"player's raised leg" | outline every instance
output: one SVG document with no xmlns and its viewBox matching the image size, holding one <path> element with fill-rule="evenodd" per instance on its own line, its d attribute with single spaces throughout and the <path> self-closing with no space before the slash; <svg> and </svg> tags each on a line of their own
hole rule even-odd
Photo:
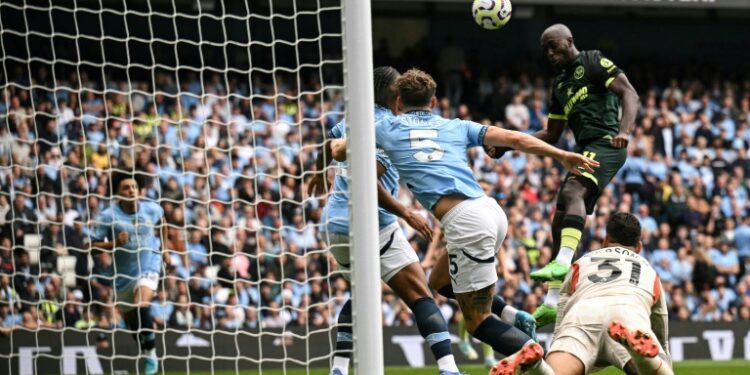
<svg viewBox="0 0 750 375">
<path fill-rule="evenodd" d="M 585 197 L 589 193 L 588 189 L 598 189 L 592 182 L 582 182 L 578 180 L 586 177 L 575 177 L 569 176 L 565 181 L 558 197 L 558 204 L 553 223 L 558 225 L 558 228 L 553 227 L 553 236 L 558 236 L 554 242 L 560 244 L 559 251 L 554 260 L 541 269 L 530 274 L 533 279 L 549 281 L 548 292 L 543 305 L 534 312 L 534 317 L 540 327 L 554 322 L 556 317 L 556 308 L 559 300 L 562 281 L 567 274 L 581 238 L 585 223 L 586 213 Z"/>
<path fill-rule="evenodd" d="M 608 332 L 609 336 L 616 342 L 624 346 L 628 351 L 634 364 L 637 368 L 640 374 L 670 375 L 674 374 L 664 351 L 658 341 L 649 332 L 642 330 L 628 328 L 623 322 L 614 321 L 609 325 Z"/>
<path fill-rule="evenodd" d="M 522 331 L 536 341 L 536 320 L 527 311 L 519 310 L 505 302 L 503 298 L 498 295 L 493 295 L 492 301 L 491 312 L 505 322 L 513 325 Z M 439 256 L 433 269 L 430 275 L 429 284 L 431 288 L 447 298 L 456 299 L 449 275 L 449 254 L 445 252 Z"/>
<path fill-rule="evenodd" d="M 599 190 L 596 186 L 585 186 L 586 182 L 582 183 L 580 180 L 586 177 L 576 177 L 569 175 L 562 187 L 558 197 L 558 204 L 553 223 L 557 224 L 559 228 L 553 228 L 553 236 L 559 237 L 552 242 L 559 243 L 559 250 L 554 260 L 543 268 L 530 274 L 533 279 L 545 281 L 563 280 L 569 269 L 581 238 L 585 223 L 586 215 L 586 209 L 585 198 L 589 190 Z"/>
</svg>

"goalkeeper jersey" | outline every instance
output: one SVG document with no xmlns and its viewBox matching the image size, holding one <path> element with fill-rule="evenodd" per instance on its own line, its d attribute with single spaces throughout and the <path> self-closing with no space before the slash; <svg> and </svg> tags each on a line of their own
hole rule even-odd
<svg viewBox="0 0 750 375">
<path fill-rule="evenodd" d="M 628 249 L 616 246 L 605 248 L 587 253 L 573 264 L 562 286 L 558 321 L 564 318 L 567 313 L 573 310 L 579 302 L 595 299 L 609 300 L 613 298 L 631 304 L 633 309 L 645 309 L 650 317 L 652 329 L 666 350 L 669 350 L 666 343 L 667 333 L 667 317 L 668 311 L 661 283 L 657 273 L 645 258 Z M 606 309 L 607 305 L 603 302 L 602 309 Z"/>
</svg>

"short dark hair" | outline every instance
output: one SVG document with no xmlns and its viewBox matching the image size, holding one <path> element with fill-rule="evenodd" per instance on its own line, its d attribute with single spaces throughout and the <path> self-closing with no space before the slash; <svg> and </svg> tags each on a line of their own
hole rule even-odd
<svg viewBox="0 0 750 375">
<path fill-rule="evenodd" d="M 381 66 L 374 69 L 374 99 L 376 104 L 383 106 L 387 106 L 389 102 L 395 101 L 396 96 L 396 92 L 393 87 L 400 74 L 396 69 L 390 66 Z"/>
<path fill-rule="evenodd" d="M 398 89 L 401 100 L 405 106 L 420 107 L 428 105 L 431 99 L 435 94 L 437 85 L 433 78 L 427 73 L 421 70 L 413 68 L 407 71 L 396 80 L 396 85 Z"/>
<path fill-rule="evenodd" d="M 612 215 L 608 221 L 606 229 L 609 242 L 619 244 L 625 246 L 636 246 L 640 240 L 641 236 L 641 226 L 637 217 L 629 213 L 623 212 L 617 212 Z"/>
<path fill-rule="evenodd" d="M 135 180 L 136 184 L 139 188 L 143 186 L 143 173 L 139 172 L 133 173 L 121 170 L 113 170 L 111 173 L 111 186 L 113 191 L 113 195 L 116 195 L 120 188 L 121 183 L 126 180 L 131 179 Z"/>
</svg>

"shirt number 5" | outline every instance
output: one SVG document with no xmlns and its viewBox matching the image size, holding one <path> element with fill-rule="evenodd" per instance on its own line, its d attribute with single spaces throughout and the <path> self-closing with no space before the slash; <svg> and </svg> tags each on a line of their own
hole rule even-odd
<svg viewBox="0 0 750 375">
<path fill-rule="evenodd" d="M 434 141 L 438 136 L 438 130 L 410 130 L 411 149 L 423 149 L 427 148 L 432 150 L 431 152 L 423 151 L 416 152 L 413 156 L 417 160 L 426 162 L 440 160 L 444 154 L 444 150 L 438 143 Z"/>
</svg>

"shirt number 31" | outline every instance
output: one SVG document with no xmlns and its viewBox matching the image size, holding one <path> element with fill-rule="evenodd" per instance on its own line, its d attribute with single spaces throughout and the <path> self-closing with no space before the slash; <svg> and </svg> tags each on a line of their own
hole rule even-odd
<svg viewBox="0 0 750 375">
<path fill-rule="evenodd" d="M 433 140 L 438 138 L 438 130 L 411 130 L 410 133 L 411 149 L 431 149 L 432 151 L 425 150 L 419 151 L 414 154 L 414 158 L 420 161 L 427 162 L 439 160 L 443 158 L 444 154 L 444 149 L 436 142 Z"/>
</svg>

